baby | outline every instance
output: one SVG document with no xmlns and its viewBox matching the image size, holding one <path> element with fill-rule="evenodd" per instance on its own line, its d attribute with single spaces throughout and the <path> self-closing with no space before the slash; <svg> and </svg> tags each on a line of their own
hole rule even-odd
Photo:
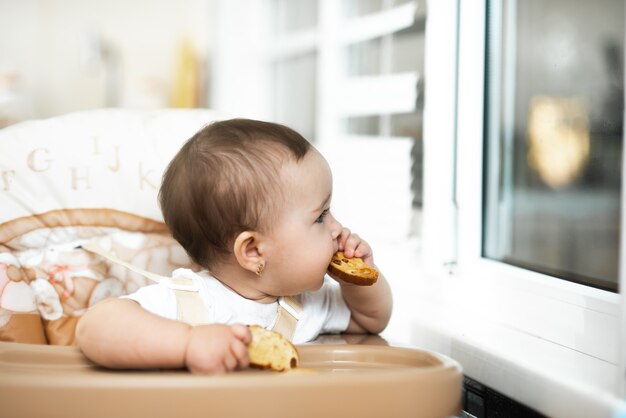
<svg viewBox="0 0 626 418">
<path fill-rule="evenodd" d="M 302 306 L 293 340 L 296 344 L 310 341 L 325 333 L 379 333 L 387 326 L 391 314 L 392 300 L 389 286 L 382 274 L 373 286 L 356 286 L 328 276 L 327 267 L 334 253 L 340 249 L 347 258 L 360 257 L 369 265 L 374 265 L 372 250 L 367 242 L 340 224 L 331 214 L 332 180 L 330 168 L 320 153 L 298 133 L 283 125 L 246 119 L 234 119 L 211 123 L 186 142 L 171 162 L 164 174 L 159 196 L 163 216 L 174 237 L 203 271 L 178 270 L 173 274 L 190 278 L 197 284 L 209 324 L 192 326 L 177 320 L 177 302 L 172 290 L 161 283 L 140 288 L 136 293 L 117 299 L 107 299 L 95 305 L 81 318 L 76 331 L 78 344 L 86 356 L 97 364 L 113 368 L 188 368 L 191 372 L 217 374 L 248 367 L 247 345 L 252 341 L 250 332 L 244 324 L 258 324 L 268 329 L 276 322 L 278 298 L 292 295 Z"/>
</svg>

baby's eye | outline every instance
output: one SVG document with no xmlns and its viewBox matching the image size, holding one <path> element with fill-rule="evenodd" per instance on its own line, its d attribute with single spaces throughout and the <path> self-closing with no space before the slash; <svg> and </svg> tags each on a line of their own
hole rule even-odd
<svg viewBox="0 0 626 418">
<path fill-rule="evenodd" d="M 322 212 L 319 216 L 315 221 L 317 223 L 323 223 L 325 216 L 329 213 L 329 209 L 326 209 L 322 211 Z"/>
</svg>

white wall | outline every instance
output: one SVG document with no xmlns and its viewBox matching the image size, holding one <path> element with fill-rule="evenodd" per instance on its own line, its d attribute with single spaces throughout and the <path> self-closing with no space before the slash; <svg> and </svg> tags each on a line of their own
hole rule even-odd
<svg viewBox="0 0 626 418">
<path fill-rule="evenodd" d="M 119 53 L 121 69 L 119 81 L 118 105 L 136 107 L 157 107 L 169 104 L 180 43 L 185 36 L 191 40 L 201 60 L 207 61 L 212 43 L 213 5 L 212 0 L 183 0 L 174 2 L 165 0 L 19 0 L 0 0 L 0 99 L 6 87 L 6 74 L 16 74 L 20 81 L 20 90 L 27 103 L 28 117 L 46 117 L 83 109 L 102 107 L 107 104 L 105 93 L 106 76 L 102 62 L 98 62 L 98 55 L 88 46 L 97 34 Z"/>
</svg>

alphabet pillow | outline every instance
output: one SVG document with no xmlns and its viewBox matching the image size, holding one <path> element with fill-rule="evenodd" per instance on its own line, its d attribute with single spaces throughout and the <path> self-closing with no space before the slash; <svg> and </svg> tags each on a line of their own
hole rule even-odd
<svg viewBox="0 0 626 418">
<path fill-rule="evenodd" d="M 127 294 L 146 284 L 143 277 L 77 248 L 83 241 L 94 240 L 124 260 L 146 270 L 165 275 L 179 267 L 193 267 L 185 252 L 172 238 L 162 219 L 157 200 L 161 176 L 170 160 L 184 142 L 203 126 L 219 118 L 215 112 L 208 110 L 167 110 L 145 111 L 109 109 L 75 113 L 49 119 L 24 122 L 0 130 L 0 341 L 66 345 L 73 344 L 76 322 L 86 309 L 102 299 Z"/>
</svg>

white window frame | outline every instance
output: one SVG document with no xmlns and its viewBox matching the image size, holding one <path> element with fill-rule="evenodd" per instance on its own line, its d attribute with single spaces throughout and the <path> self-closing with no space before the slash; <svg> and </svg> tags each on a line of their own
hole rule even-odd
<svg viewBox="0 0 626 418">
<path fill-rule="evenodd" d="M 623 345 L 626 322 L 622 295 L 570 282 L 484 258 L 481 254 L 482 233 L 483 135 L 486 5 L 484 1 L 430 1 L 426 40 L 426 100 L 424 112 L 424 265 L 430 281 L 447 283 L 452 291 L 442 297 L 458 320 L 451 328 L 458 327 L 457 331 L 440 329 L 439 333 L 452 336 L 448 348 L 458 342 L 480 347 L 481 355 L 466 355 L 464 367 L 468 375 L 550 415 L 563 413 L 530 388 L 525 393 L 494 371 L 497 354 L 489 360 L 489 353 L 507 349 L 507 344 L 528 344 L 527 354 L 516 348 L 507 360 L 516 364 L 500 366 L 512 374 L 535 362 L 549 380 L 576 388 L 574 394 L 585 390 L 589 397 L 580 397 L 581 405 L 588 405 L 603 396 L 611 402 L 624 397 L 624 358 Z M 624 269 L 620 269 L 620 289 L 626 283 Z M 622 191 L 622 226 L 625 218 L 625 197 Z M 623 267 L 625 250 L 622 244 L 620 258 Z M 476 336 L 470 342 L 470 327 Z M 572 401 L 570 408 L 582 407 Z M 476 320 L 471 326 L 467 316 Z"/>
<path fill-rule="evenodd" d="M 319 147 L 332 147 L 337 139 L 354 140 L 364 139 L 358 136 L 342 134 L 340 122 L 343 117 L 410 112 L 414 110 L 417 99 L 416 85 L 421 75 L 418 71 L 362 77 L 342 77 L 341 56 L 342 48 L 350 44 L 364 41 L 387 35 L 411 26 L 415 20 L 424 16 L 425 11 L 418 9 L 415 3 L 407 3 L 346 21 L 341 20 L 341 2 L 334 0 L 311 0 L 318 2 L 318 26 L 292 31 L 286 34 L 276 36 L 270 35 L 272 0 L 219 0 L 217 4 L 217 32 L 212 73 L 212 83 L 211 106 L 227 113 L 268 120 L 275 120 L 272 98 L 272 65 L 277 60 L 284 60 L 298 54 L 317 53 L 316 138 Z M 392 138 L 384 133 L 376 139 L 407 140 L 411 138 Z M 231 22 L 239 22 L 236 29 Z M 373 96 L 376 100 L 363 100 Z M 244 32 L 238 27 L 246 27 Z"/>
</svg>

